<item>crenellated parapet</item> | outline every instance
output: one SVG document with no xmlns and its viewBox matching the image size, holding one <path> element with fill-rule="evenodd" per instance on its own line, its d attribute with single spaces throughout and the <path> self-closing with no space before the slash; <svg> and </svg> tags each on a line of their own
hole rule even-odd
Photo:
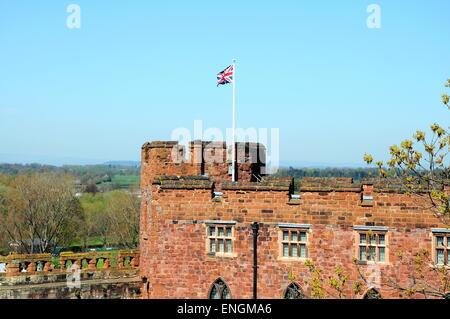
<svg viewBox="0 0 450 319">
<path fill-rule="evenodd" d="M 184 176 L 174 175 L 157 175 L 152 179 L 151 186 L 152 198 L 156 199 L 169 196 L 170 192 L 179 193 L 182 191 L 188 192 L 190 191 L 195 192 L 198 200 L 202 199 L 206 202 L 212 199 L 217 202 L 218 198 L 227 198 L 237 192 L 242 195 L 244 191 L 247 194 L 266 192 L 265 196 L 266 200 L 285 198 L 285 205 L 309 205 L 314 203 L 318 199 L 312 195 L 318 193 L 321 197 L 330 196 L 335 193 L 341 193 L 356 194 L 356 197 L 352 197 L 355 204 L 363 207 L 370 207 L 374 205 L 376 200 L 387 194 L 396 194 L 399 196 L 406 196 L 407 192 L 400 180 L 372 178 L 356 182 L 351 178 L 302 178 L 300 181 L 300 189 L 298 193 L 294 193 L 294 179 L 291 177 L 285 177 L 279 178 L 268 176 L 263 176 L 257 181 L 250 181 L 246 180 L 234 182 L 228 181 L 222 181 L 220 187 L 217 187 L 217 183 L 211 177 L 199 175 L 188 175 Z M 393 197 L 384 197 L 383 200 L 389 200 Z M 200 196 L 200 194 L 206 194 L 206 196 Z M 175 196 L 183 196 L 179 194 Z"/>
<path fill-rule="evenodd" d="M 141 160 L 141 187 L 144 188 L 151 185 L 155 177 L 160 176 L 205 176 L 215 183 L 215 188 L 220 189 L 222 182 L 231 181 L 231 166 L 232 160 L 231 149 L 225 142 L 205 141 L 196 140 L 189 143 L 188 150 L 185 146 L 173 141 L 157 141 L 145 143 L 142 147 Z M 265 174 L 266 152 L 264 145 L 257 143 L 236 143 L 236 156 L 235 160 L 236 164 L 236 177 L 238 181 L 255 181 Z"/>
</svg>

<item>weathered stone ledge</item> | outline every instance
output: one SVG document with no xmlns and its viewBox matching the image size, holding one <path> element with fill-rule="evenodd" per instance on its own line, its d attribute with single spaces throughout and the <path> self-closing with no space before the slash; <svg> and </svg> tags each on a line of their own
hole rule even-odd
<svg viewBox="0 0 450 319">
<path fill-rule="evenodd" d="M 145 142 L 147 143 L 143 144 L 142 149 L 161 148 L 171 148 L 179 144 L 175 141 L 154 141 L 152 142 Z"/>
<path fill-rule="evenodd" d="M 155 185 L 159 185 L 163 189 L 212 189 L 214 183 L 206 177 L 202 176 L 182 176 L 184 177 L 176 176 L 158 176 L 154 178 L 153 183 Z"/>
</svg>

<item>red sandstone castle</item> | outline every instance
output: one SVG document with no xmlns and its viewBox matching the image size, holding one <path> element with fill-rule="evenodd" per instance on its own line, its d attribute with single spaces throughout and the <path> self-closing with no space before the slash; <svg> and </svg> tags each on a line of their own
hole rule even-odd
<svg viewBox="0 0 450 319">
<path fill-rule="evenodd" d="M 430 285 L 439 286 L 439 276 L 434 276 L 434 264 L 450 265 L 450 232 L 440 220 L 411 197 L 401 192 L 398 187 L 387 182 L 373 181 L 354 182 L 349 178 L 304 178 L 301 182 L 300 194 L 293 195 L 293 178 L 276 179 L 264 176 L 265 148 L 259 144 L 245 143 L 237 144 L 236 182 L 231 182 L 230 165 L 224 143 L 209 143 L 197 141 L 191 143 L 187 160 L 186 150 L 175 142 L 151 142 L 142 146 L 142 175 L 141 179 L 142 207 L 140 228 L 141 276 L 144 280 L 144 298 L 253 298 L 256 293 L 258 298 L 302 298 L 318 294 L 311 263 L 320 270 L 326 297 L 337 297 L 334 290 L 327 285 L 329 279 L 337 276 L 335 267 L 340 266 L 347 279 L 342 289 L 342 296 L 360 298 L 393 298 L 414 296 L 398 287 L 408 286 L 420 274 L 404 260 L 414 260 L 414 251 L 428 252 L 431 263 L 422 275 Z"/>
</svg>

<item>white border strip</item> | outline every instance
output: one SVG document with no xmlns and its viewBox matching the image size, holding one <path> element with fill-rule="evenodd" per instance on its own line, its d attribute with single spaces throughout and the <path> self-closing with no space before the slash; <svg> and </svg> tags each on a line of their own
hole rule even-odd
<svg viewBox="0 0 450 319">
<path fill-rule="evenodd" d="M 216 220 L 202 220 L 204 221 L 199 221 L 200 223 L 211 224 L 217 224 L 230 225 L 234 225 L 238 222 L 234 221 L 230 221 Z"/>
<path fill-rule="evenodd" d="M 354 230 L 365 231 L 388 231 L 388 227 L 378 226 L 354 226 L 353 228 Z"/>
<path fill-rule="evenodd" d="M 282 228 L 301 228 L 306 229 L 311 228 L 311 224 L 302 224 L 284 223 L 279 223 L 278 222 L 277 227 Z"/>
<path fill-rule="evenodd" d="M 450 229 L 442 228 L 433 228 L 431 229 L 432 233 L 450 233 Z"/>
</svg>

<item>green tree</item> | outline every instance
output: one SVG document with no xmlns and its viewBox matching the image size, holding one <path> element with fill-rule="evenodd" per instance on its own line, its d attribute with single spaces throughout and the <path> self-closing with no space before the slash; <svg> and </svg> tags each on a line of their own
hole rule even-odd
<svg viewBox="0 0 450 319">
<path fill-rule="evenodd" d="M 352 286 L 351 284 L 350 275 L 344 271 L 343 265 L 336 265 L 331 275 L 325 278 L 323 269 L 319 268 L 312 261 L 308 260 L 305 263 L 308 269 L 309 277 L 305 282 L 309 287 L 310 293 L 310 298 L 317 299 L 331 298 L 338 299 L 347 299 L 354 298 L 361 293 L 364 287 L 368 288 L 367 281 L 354 281 Z"/>
<path fill-rule="evenodd" d="M 436 217 L 440 218 L 445 224 L 449 224 L 450 213 L 449 194 L 443 189 L 449 185 L 450 169 L 447 156 L 450 150 L 450 139 L 449 130 L 434 122 L 430 127 L 430 131 L 428 134 L 418 129 L 412 137 L 390 147 L 390 158 L 387 162 L 379 161 L 375 162 L 381 178 L 389 179 L 393 179 L 402 187 L 404 192 L 422 199 L 417 203 L 424 203 L 425 208 L 433 212 Z M 448 94 L 442 94 L 442 102 L 446 107 L 450 109 Z M 368 164 L 372 164 L 374 160 L 371 154 L 365 154 L 364 159 Z M 450 78 L 445 86 L 450 88 Z"/>
<path fill-rule="evenodd" d="M 7 213 L 7 198 L 9 190 L 9 178 L 5 175 L 0 174 L 0 255 L 6 253 L 9 249 L 7 232 L 2 222 L 6 219 Z"/>
<path fill-rule="evenodd" d="M 102 240 L 104 246 L 108 244 L 109 230 L 109 226 L 107 220 L 106 201 L 102 193 L 93 194 L 91 193 L 85 193 L 80 199 L 82 209 L 83 207 L 84 220 L 84 224 L 81 232 L 83 245 L 86 248 L 88 245 L 88 241 L 95 237 L 100 237 Z"/>
<path fill-rule="evenodd" d="M 139 238 L 139 225 L 140 201 L 131 193 L 124 191 L 113 191 L 105 195 L 106 199 L 106 205 L 108 224 L 110 228 L 110 234 L 114 241 L 120 245 L 130 248 L 134 248 L 137 247 Z"/>
<path fill-rule="evenodd" d="M 450 150 L 450 134 L 449 130 L 434 122 L 430 127 L 430 133 L 418 130 L 412 137 L 390 147 L 390 159 L 385 163 L 381 161 L 375 161 L 381 179 L 393 179 L 403 190 L 407 194 L 417 197 L 422 204 L 446 225 L 450 224 L 450 214 L 449 195 L 445 188 L 449 186 L 450 176 L 450 169 L 447 156 Z M 388 277 L 386 285 L 398 290 L 403 295 L 410 297 L 416 294 L 421 294 L 426 297 L 431 296 L 445 298 L 450 297 L 450 278 L 448 270 L 444 267 L 437 266 L 426 251 L 420 251 L 405 257 L 405 253 L 399 253 L 398 258 L 410 271 L 411 275 L 406 282 L 402 282 L 399 275 Z M 446 94 L 442 94 L 441 99 L 443 104 L 450 110 L 450 97 Z M 375 162 L 371 154 L 364 154 L 364 160 L 369 164 Z M 437 277 L 440 285 L 430 284 L 430 280 L 433 276 Z M 450 78 L 444 86 L 450 89 Z"/>
<path fill-rule="evenodd" d="M 77 235 L 76 225 L 79 225 L 82 215 L 80 204 L 74 193 L 73 180 L 70 176 L 50 173 L 42 174 L 25 174 L 19 175 L 13 179 L 6 195 L 6 207 L 0 227 L 3 228 L 9 240 L 17 244 L 25 253 L 37 253 L 50 252 L 54 246 L 66 244 L 73 240 Z"/>
</svg>

